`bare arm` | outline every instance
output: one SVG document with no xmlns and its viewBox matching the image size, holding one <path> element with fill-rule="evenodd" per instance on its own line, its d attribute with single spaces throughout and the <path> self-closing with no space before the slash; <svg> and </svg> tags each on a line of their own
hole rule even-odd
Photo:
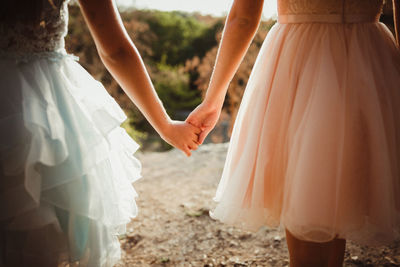
<svg viewBox="0 0 400 267">
<path fill-rule="evenodd" d="M 400 9 L 400 0 L 393 0 L 393 5 L 394 17 L 394 21 L 396 37 L 397 43 L 399 47 L 400 45 Z"/>
<path fill-rule="evenodd" d="M 207 92 L 204 100 L 188 118 L 188 122 L 201 128 L 203 131 L 198 140 L 202 143 L 207 134 L 210 132 L 217 122 L 229 84 L 236 72 L 247 51 L 256 32 L 261 19 L 263 0 L 235 0 L 233 4 L 227 19 L 213 72 Z"/>
<path fill-rule="evenodd" d="M 256 32 L 261 18 L 263 4 L 263 0 L 235 0 L 233 4 L 227 19 L 221 43 L 219 49 L 214 69 L 206 96 L 204 100 L 221 107 L 229 84 L 236 72 L 247 51 Z"/>
<path fill-rule="evenodd" d="M 197 135 L 192 136 L 193 142 L 187 146 L 187 139 L 189 135 L 189 130 L 194 131 L 194 129 L 188 129 L 187 125 L 181 125 L 181 131 L 177 131 L 176 123 L 172 121 L 167 114 L 153 87 L 152 83 L 137 49 L 129 37 L 124 27 L 114 0 L 79 0 L 82 12 L 95 42 L 98 52 L 105 66 L 130 98 L 141 111 L 149 122 L 166 141 L 189 154 L 190 154 L 189 148 L 196 148 Z"/>
</svg>

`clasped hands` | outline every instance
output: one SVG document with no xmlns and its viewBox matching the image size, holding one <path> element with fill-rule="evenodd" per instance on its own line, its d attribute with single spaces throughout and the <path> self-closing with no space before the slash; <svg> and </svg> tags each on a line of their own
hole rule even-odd
<svg viewBox="0 0 400 267">
<path fill-rule="evenodd" d="M 187 156 L 191 156 L 191 151 L 196 150 L 198 146 L 202 144 L 207 136 L 210 132 L 215 126 L 218 120 L 221 111 L 220 107 L 216 107 L 207 103 L 208 102 L 203 102 L 190 113 L 185 122 L 171 121 L 169 129 L 162 136 L 165 141 L 177 148 L 183 151 Z"/>
</svg>

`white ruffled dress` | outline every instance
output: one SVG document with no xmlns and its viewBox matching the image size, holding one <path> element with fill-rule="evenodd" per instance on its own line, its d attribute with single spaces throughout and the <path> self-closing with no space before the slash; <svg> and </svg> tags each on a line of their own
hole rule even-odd
<svg viewBox="0 0 400 267">
<path fill-rule="evenodd" d="M 119 260 L 121 252 L 118 235 L 124 233 L 126 224 L 138 213 L 135 201 L 136 193 L 131 183 L 140 178 L 141 163 L 132 156 L 139 147 L 119 125 L 127 118 L 122 110 L 101 84 L 95 80 L 64 49 L 64 37 L 67 31 L 67 1 L 37 1 L 40 17 L 38 24 L 17 21 L 13 26 L 0 20 L 0 147 L 0 266 L 57 266 L 60 262 L 78 263 L 82 266 L 112 266 Z"/>
</svg>

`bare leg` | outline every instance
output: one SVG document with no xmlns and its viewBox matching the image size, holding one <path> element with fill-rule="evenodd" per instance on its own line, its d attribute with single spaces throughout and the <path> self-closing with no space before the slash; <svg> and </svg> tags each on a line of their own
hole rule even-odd
<svg viewBox="0 0 400 267">
<path fill-rule="evenodd" d="M 344 256 L 345 250 L 346 240 L 342 239 L 335 239 L 329 242 L 323 243 L 319 243 L 311 242 L 300 240 L 296 238 L 286 229 L 286 236 L 290 257 L 290 267 L 339 267 L 343 266 Z"/>
</svg>

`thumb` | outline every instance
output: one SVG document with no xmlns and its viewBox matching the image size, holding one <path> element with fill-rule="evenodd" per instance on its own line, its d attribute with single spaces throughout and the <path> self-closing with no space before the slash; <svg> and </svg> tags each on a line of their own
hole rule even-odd
<svg viewBox="0 0 400 267">
<path fill-rule="evenodd" d="M 192 119 L 186 119 L 186 121 L 184 121 L 195 127 L 201 130 L 202 131 L 204 131 L 206 129 L 206 125 L 205 127 L 201 122 L 196 121 L 198 120 Z"/>
<path fill-rule="evenodd" d="M 199 127 L 200 126 L 196 119 L 192 117 L 194 116 L 190 115 L 189 115 L 185 121 L 190 124 L 196 127 Z"/>
<path fill-rule="evenodd" d="M 203 143 L 205 139 L 208 135 L 211 130 L 212 129 L 206 129 L 200 133 L 198 142 L 200 143 L 198 144 L 203 144 Z"/>
</svg>

